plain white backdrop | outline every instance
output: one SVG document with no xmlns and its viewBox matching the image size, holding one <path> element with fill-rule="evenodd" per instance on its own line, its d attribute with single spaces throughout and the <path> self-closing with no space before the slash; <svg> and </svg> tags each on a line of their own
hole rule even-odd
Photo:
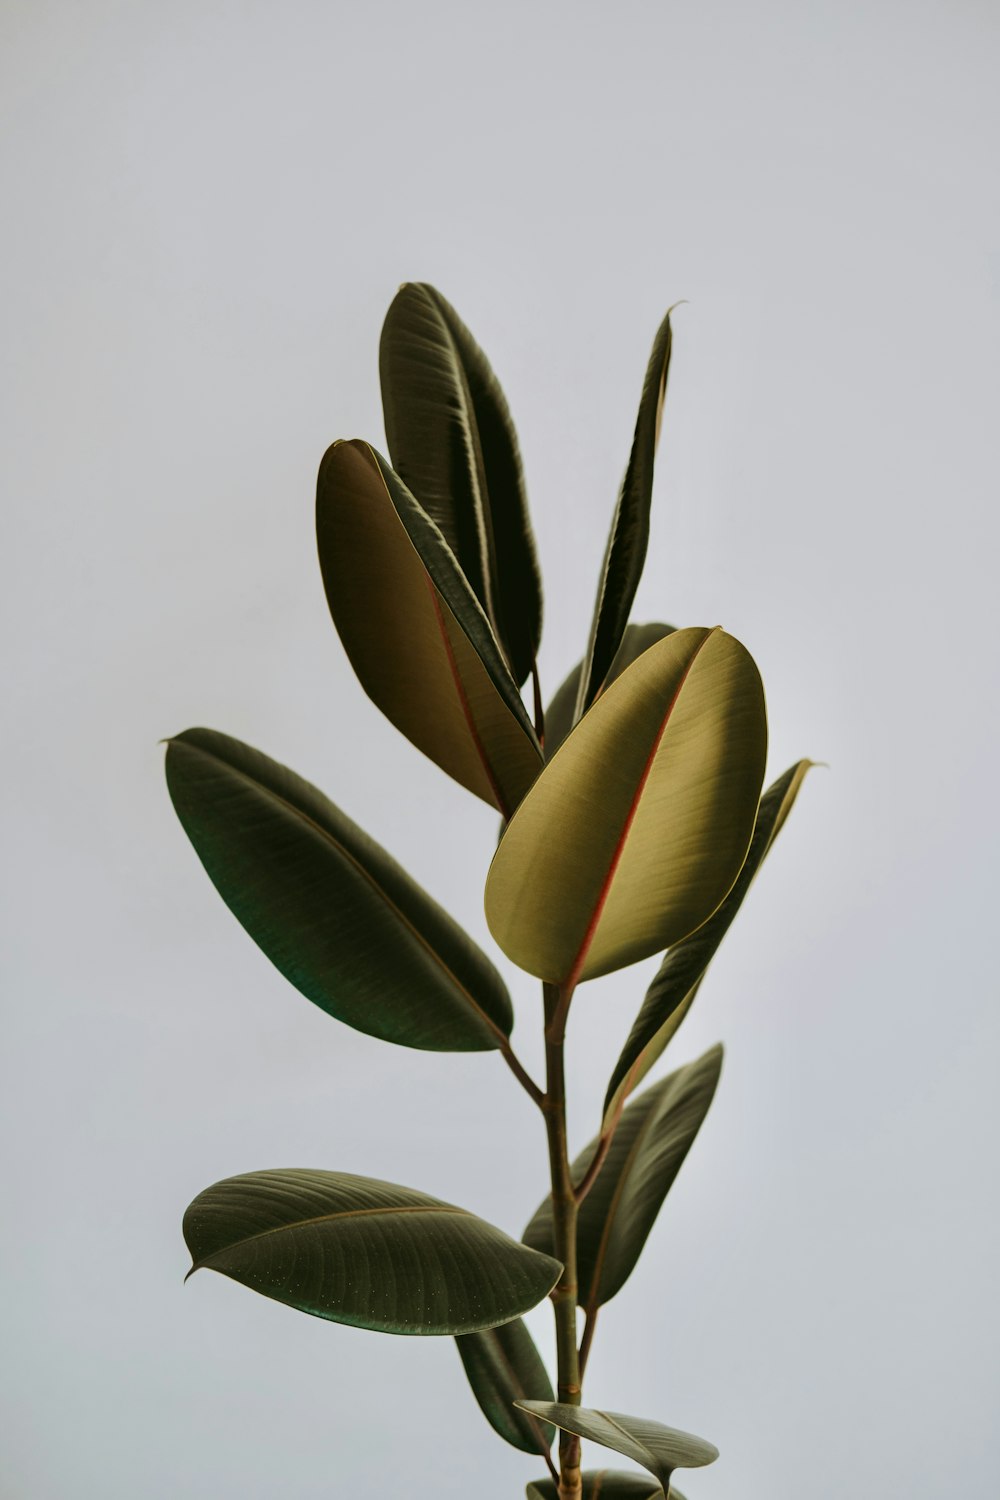
<svg viewBox="0 0 1000 1500">
<path fill-rule="evenodd" d="M 306 1318 L 206 1272 L 184 1287 L 183 1207 L 215 1179 L 262 1166 L 326 1166 L 399 1180 L 468 1206 L 517 1234 L 541 1195 L 546 1165 L 539 1120 L 496 1056 L 433 1056 L 385 1046 L 338 1025 L 295 993 L 252 945 L 211 888 L 168 806 L 157 740 L 199 722 L 248 740 L 322 785 L 487 943 L 480 896 L 496 819 L 400 739 L 356 686 L 326 612 L 311 535 L 315 468 L 333 437 L 382 438 L 376 351 L 381 318 L 400 280 L 430 279 L 453 301 L 493 359 L 519 424 L 548 597 L 542 671 L 549 692 L 580 653 L 652 334 L 666 306 L 680 298 L 649 558 L 634 617 L 726 626 L 757 656 L 769 695 L 772 776 L 802 754 L 831 763 L 813 775 L 673 1049 L 683 1062 L 720 1037 L 728 1054 L 718 1098 L 631 1282 L 601 1317 L 587 1399 L 705 1434 L 723 1451 L 717 1466 L 681 1481 L 692 1500 L 995 1493 L 998 1445 L 997 979 L 996 426 L 1000 293 L 998 10 L 989 4 L 583 3 L 62 3 L 4 0 L 2 22 L 5 734 L 3 1481 L 3 1500 L 317 1500 L 324 1496 L 515 1497 L 541 1467 L 496 1440 L 475 1409 L 450 1340 L 389 1339 Z M 653 963 L 583 989 L 570 1027 L 574 1142 L 592 1133 L 607 1072 L 640 1002 Z M 501 961 L 517 998 L 519 1049 L 538 1067 L 535 987 Z"/>
</svg>

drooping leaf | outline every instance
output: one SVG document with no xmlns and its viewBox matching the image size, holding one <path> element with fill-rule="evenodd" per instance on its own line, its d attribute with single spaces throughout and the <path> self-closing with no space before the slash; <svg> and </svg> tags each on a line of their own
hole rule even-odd
<svg viewBox="0 0 1000 1500">
<path fill-rule="evenodd" d="M 576 721 L 575 715 L 583 664 L 582 660 L 562 682 L 545 711 L 545 755 L 549 760 L 565 739 Z M 628 624 L 604 684 L 609 685 L 649 647 L 675 630 L 673 626 L 657 623 L 641 625 Z"/>
<path fill-rule="evenodd" d="M 227 1179 L 205 1190 L 190 1204 L 182 1229 L 196 1269 L 214 1269 L 266 1296 L 314 1316 L 381 1332 L 421 1335 L 456 1335 L 488 1328 L 522 1314 L 547 1296 L 561 1271 L 558 1262 L 530 1250 L 471 1213 L 415 1190 L 351 1174 L 309 1170 L 260 1171 Z"/>
<path fill-rule="evenodd" d="M 576 717 L 580 717 L 601 690 L 621 642 L 644 565 L 648 541 L 655 454 L 658 442 L 672 345 L 670 309 L 657 331 L 646 371 L 630 457 L 618 498 L 599 582 L 591 631 L 581 676 Z"/>
<path fill-rule="evenodd" d="M 716 1089 L 722 1065 L 723 1048 L 719 1045 L 642 1093 L 623 1111 L 605 1161 L 579 1209 L 577 1237 L 578 1304 L 591 1313 L 616 1295 L 633 1270 L 662 1205 L 705 1118 Z M 551 1198 L 545 1199 L 523 1234 L 524 1243 L 541 1252 L 551 1254 L 553 1239 Z M 599 1145 L 599 1139 L 591 1142 L 572 1164 L 573 1180 L 580 1183 Z"/>
<path fill-rule="evenodd" d="M 662 1500 L 663 1492 L 661 1485 L 646 1476 L 628 1471 L 602 1470 L 582 1472 L 582 1500 Z M 547 1476 L 529 1483 L 526 1492 L 527 1500 L 558 1500 L 558 1487 L 551 1477 Z M 671 1487 L 669 1500 L 684 1500 L 675 1487 Z"/>
<path fill-rule="evenodd" d="M 352 441 L 333 444 L 321 462 L 317 488 L 317 536 L 321 569 L 331 614 L 354 670 L 368 695 L 404 735 L 458 782 L 509 816 L 539 771 L 542 751 L 488 622 L 443 535 L 388 465 L 366 443 Z"/>
<path fill-rule="evenodd" d="M 762 797 L 749 852 L 736 882 L 728 896 L 708 922 L 668 952 L 646 994 L 644 1002 L 612 1074 L 605 1100 L 604 1119 L 605 1125 L 661 1055 L 688 1012 L 707 969 L 741 905 L 754 878 L 789 813 L 812 761 L 800 760 L 775 781 Z"/>
<path fill-rule="evenodd" d="M 454 308 L 430 284 L 410 283 L 401 287 L 386 315 L 380 346 L 380 370 L 387 442 L 394 469 L 442 531 L 495 630 L 519 686 L 528 675 L 537 655 L 541 624 L 541 582 L 528 512 L 519 446 L 507 402 L 489 362 Z"/>
<path fill-rule="evenodd" d="M 495 940 L 517 965 L 547 982 L 568 987 L 636 961 L 681 940 L 709 918 L 735 883 L 750 844 L 763 776 L 767 735 L 763 690 L 755 663 L 741 644 L 719 629 L 678 630 L 649 648 L 607 688 L 549 762 L 507 826 L 493 860 L 486 887 L 486 915 Z"/>
<path fill-rule="evenodd" d="M 717 1448 L 706 1440 L 646 1419 L 565 1404 L 530 1401 L 518 1404 L 567 1431 L 621 1453 L 649 1470 L 658 1481 L 665 1493 L 669 1492 L 671 1474 L 678 1468 L 694 1468 L 709 1465 L 719 1457 Z"/>
<path fill-rule="evenodd" d="M 250 746 L 208 729 L 191 729 L 169 742 L 166 759 L 167 785 L 177 813 L 212 882 L 241 924 L 286 978 L 319 1007 L 358 1030 L 403 1045 L 434 1051 L 480 1051 L 502 1046 L 514 1022 L 507 988 L 487 957 L 449 915 L 382 849 L 313 786 Z"/>
<path fill-rule="evenodd" d="M 519 1399 L 554 1400 L 554 1395 L 548 1373 L 529 1331 L 522 1319 L 518 1318 L 484 1332 L 465 1334 L 455 1340 L 468 1379 L 480 1408 L 495 1431 L 511 1445 L 528 1453 L 545 1454 L 551 1445 L 554 1428 L 513 1405 Z"/>
</svg>

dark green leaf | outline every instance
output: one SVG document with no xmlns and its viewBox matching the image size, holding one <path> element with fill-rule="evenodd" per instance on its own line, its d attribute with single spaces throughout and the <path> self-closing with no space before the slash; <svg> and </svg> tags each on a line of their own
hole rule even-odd
<svg viewBox="0 0 1000 1500">
<path fill-rule="evenodd" d="M 547 760 L 551 758 L 567 736 L 576 721 L 575 715 L 583 666 L 582 660 L 570 673 L 557 690 L 545 712 L 545 753 Z M 648 648 L 674 631 L 675 627 L 665 624 L 651 623 L 644 625 L 629 624 L 626 629 L 620 646 L 605 680 L 604 687 L 610 684 Z"/>
<path fill-rule="evenodd" d="M 460 1335 L 456 1341 L 466 1374 L 480 1408 L 495 1431 L 511 1445 L 528 1453 L 545 1454 L 551 1445 L 553 1428 L 515 1407 L 514 1402 L 520 1399 L 554 1400 L 554 1395 L 548 1374 L 529 1331 L 521 1319 L 517 1318 L 485 1332 Z"/>
<path fill-rule="evenodd" d="M 633 1472 L 602 1470 L 582 1472 L 582 1500 L 662 1500 L 663 1492 L 661 1485 L 648 1477 Z M 529 1483 L 526 1492 L 527 1500 L 558 1500 L 558 1488 L 550 1476 Z M 673 1486 L 670 1492 L 670 1500 L 684 1500 Z"/>
<path fill-rule="evenodd" d="M 740 907 L 755 876 L 785 820 L 812 762 L 803 759 L 791 767 L 770 787 L 761 800 L 750 848 L 736 883 L 720 907 L 703 926 L 669 950 L 649 988 L 640 1011 L 613 1072 L 605 1100 L 604 1122 L 606 1127 L 624 1101 L 657 1060 L 685 1017 L 708 967 Z"/>
<path fill-rule="evenodd" d="M 183 1230 L 195 1269 L 214 1269 L 268 1297 L 315 1316 L 358 1327 L 397 1334 L 454 1335 L 489 1328 L 523 1313 L 547 1296 L 562 1269 L 557 1262 L 529 1250 L 474 1215 L 415 1190 L 351 1174 L 309 1170 L 254 1172 L 221 1181 L 200 1194 L 185 1212 Z"/>
<path fill-rule="evenodd" d="M 509 959 L 546 982 L 566 988 L 634 962 L 685 938 L 711 916 L 734 884 L 749 848 L 763 779 L 767 734 L 763 689 L 757 669 L 745 647 L 718 628 L 677 630 L 645 651 L 601 695 L 546 766 L 510 820 L 493 859 L 486 886 L 485 910 L 492 934 Z"/>
<path fill-rule="evenodd" d="M 633 1270 L 665 1198 L 676 1177 L 706 1115 L 718 1082 L 724 1052 L 719 1044 L 699 1058 L 646 1090 L 623 1112 L 604 1163 L 580 1208 L 577 1232 L 578 1304 L 591 1312 L 615 1296 Z M 530 1222 L 523 1236 L 525 1244 L 550 1254 L 553 1241 L 551 1198 L 547 1198 Z M 572 1165 L 574 1182 L 580 1183 L 599 1145 L 599 1139 L 591 1142 Z"/>
<path fill-rule="evenodd" d="M 451 305 L 430 285 L 411 282 L 401 287 L 386 316 L 380 347 L 380 370 L 387 441 L 394 468 L 443 533 L 500 639 L 518 685 L 528 676 L 537 654 L 541 622 L 541 584 L 529 518 L 518 442 L 507 402 L 487 358 Z"/>
<path fill-rule="evenodd" d="M 368 695 L 404 735 L 456 780 L 509 817 L 541 768 L 541 749 L 489 623 L 444 536 L 392 469 L 365 443 L 354 441 L 333 444 L 324 457 L 318 476 L 316 516 L 319 557 L 330 611 L 354 670 Z"/>
<path fill-rule="evenodd" d="M 713 1463 L 719 1454 L 715 1446 L 700 1438 L 649 1420 L 616 1413 L 562 1404 L 531 1401 L 520 1403 L 524 1408 L 554 1423 L 564 1430 L 618 1452 L 647 1468 L 655 1477 L 665 1492 L 669 1492 L 671 1475 L 675 1469 L 700 1467 Z"/>
<path fill-rule="evenodd" d="M 576 718 L 580 717 L 601 690 L 621 642 L 644 565 L 648 541 L 655 454 L 658 442 L 671 352 L 670 309 L 657 331 L 645 376 L 631 453 L 617 502 L 601 574 L 590 637 L 581 678 Z"/>
<path fill-rule="evenodd" d="M 323 1010 L 361 1031 L 403 1045 L 435 1051 L 484 1051 L 502 1046 L 514 1023 L 510 998 L 499 974 L 474 942 L 388 854 L 310 784 L 256 750 L 210 729 L 191 729 L 169 742 L 166 760 L 168 786 L 176 811 L 212 882 L 248 933 L 292 984 Z"/>
</svg>

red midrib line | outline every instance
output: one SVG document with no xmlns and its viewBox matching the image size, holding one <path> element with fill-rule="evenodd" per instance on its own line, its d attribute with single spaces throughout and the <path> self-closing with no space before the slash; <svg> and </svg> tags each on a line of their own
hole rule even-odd
<svg viewBox="0 0 1000 1500">
<path fill-rule="evenodd" d="M 429 575 L 425 572 L 425 578 L 452 678 L 470 736 L 493 793 L 498 809 L 505 818 L 509 818 L 510 810 L 498 784 L 476 726 L 457 665 L 437 591 Z"/>
<path fill-rule="evenodd" d="M 692 654 L 667 707 L 648 756 L 627 813 L 580 947 L 562 988 L 569 991 L 575 988 L 593 940 L 632 826 L 658 751 L 676 703 L 697 658 L 706 643 L 719 627 L 709 630 Z"/>
</svg>

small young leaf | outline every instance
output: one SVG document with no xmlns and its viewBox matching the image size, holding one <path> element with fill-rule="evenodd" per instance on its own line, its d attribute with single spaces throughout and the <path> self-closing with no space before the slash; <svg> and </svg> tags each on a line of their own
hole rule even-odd
<svg viewBox="0 0 1000 1500">
<path fill-rule="evenodd" d="M 408 739 L 458 782 L 509 816 L 537 775 L 543 761 L 538 741 L 488 620 L 440 530 L 394 472 L 367 444 L 355 441 L 335 443 L 323 458 L 318 477 L 316 515 L 319 556 L 330 612 L 352 665 L 367 695 Z"/>
<path fill-rule="evenodd" d="M 401 287 L 385 316 L 380 348 L 380 371 L 387 442 L 394 468 L 443 534 L 501 641 L 518 685 L 529 675 L 537 654 L 541 624 L 541 582 L 529 518 L 518 442 L 507 402 L 489 362 L 454 308 L 430 284 L 410 283 Z"/>
<path fill-rule="evenodd" d="M 562 1404 L 530 1401 L 518 1404 L 567 1431 L 621 1453 L 649 1470 L 660 1484 L 665 1494 L 669 1493 L 671 1476 L 675 1469 L 703 1467 L 714 1462 L 719 1456 L 715 1446 L 703 1439 L 649 1420 L 616 1413 Z"/>
<path fill-rule="evenodd" d="M 576 708 L 583 665 L 581 660 L 562 682 L 545 711 L 545 759 L 551 759 L 576 722 Z M 621 644 L 609 670 L 604 686 L 608 686 L 648 648 L 674 631 L 676 627 L 657 622 L 643 625 L 631 624 L 627 626 Z"/>
<path fill-rule="evenodd" d="M 633 1270 L 662 1205 L 705 1118 L 716 1089 L 722 1065 L 723 1048 L 719 1045 L 642 1093 L 623 1112 L 605 1161 L 579 1210 L 577 1237 L 578 1304 L 591 1313 L 615 1296 Z M 525 1230 L 523 1241 L 540 1252 L 551 1253 L 553 1238 L 551 1196 L 544 1201 Z M 599 1139 L 591 1142 L 573 1163 L 573 1180 L 581 1181 L 599 1145 Z"/>
<path fill-rule="evenodd" d="M 645 1476 L 633 1472 L 602 1470 L 582 1472 L 582 1500 L 663 1500 L 663 1491 L 661 1485 Z M 549 1476 L 531 1482 L 527 1487 L 526 1494 L 527 1500 L 558 1500 L 558 1487 Z M 669 1500 L 684 1500 L 677 1488 L 671 1487 Z"/>
<path fill-rule="evenodd" d="M 646 557 L 655 455 L 659 436 L 672 344 L 669 310 L 656 334 L 646 372 L 630 457 L 616 506 L 599 583 L 592 626 L 579 687 L 576 717 L 580 717 L 601 691 L 623 636 Z"/>
<path fill-rule="evenodd" d="M 741 644 L 721 631 L 697 628 L 676 631 L 649 648 L 606 689 L 545 768 L 507 826 L 493 860 L 486 886 L 486 919 L 499 946 L 517 965 L 549 983 L 569 987 L 636 961 L 681 940 L 709 918 L 735 883 L 751 840 L 763 776 L 767 736 L 763 690 L 755 663 Z"/>
<path fill-rule="evenodd" d="M 466 1374 L 480 1408 L 495 1431 L 511 1445 L 525 1452 L 544 1455 L 551 1446 L 553 1428 L 513 1405 L 519 1399 L 555 1400 L 550 1379 L 530 1333 L 522 1320 L 518 1318 L 485 1332 L 460 1335 L 456 1342 Z"/>
<path fill-rule="evenodd" d="M 662 1054 L 690 1007 L 709 965 L 741 905 L 754 878 L 789 813 L 812 761 L 800 760 L 775 781 L 762 798 L 750 848 L 738 878 L 728 896 L 706 924 L 669 950 L 648 990 L 641 1009 L 613 1071 L 605 1099 L 604 1122 L 606 1127 L 620 1106 Z"/>
<path fill-rule="evenodd" d="M 167 744 L 166 777 L 174 807 L 212 882 L 240 923 L 285 977 L 320 1008 L 358 1030 L 402 1045 L 434 1051 L 478 1051 L 498 1048 L 510 1034 L 514 1015 L 506 987 L 488 958 L 442 908 L 382 849 L 313 786 L 251 747 L 211 730 L 192 728 Z"/>
<path fill-rule="evenodd" d="M 466 1211 L 414 1190 L 352 1174 L 310 1170 L 260 1171 L 227 1179 L 205 1190 L 188 1206 L 182 1230 L 193 1260 L 192 1270 L 214 1269 L 268 1297 L 315 1316 L 376 1331 L 413 1335 L 457 1335 L 490 1328 L 524 1313 L 547 1295 L 561 1271 L 559 1263 L 516 1243 L 498 1229 Z"/>
</svg>

